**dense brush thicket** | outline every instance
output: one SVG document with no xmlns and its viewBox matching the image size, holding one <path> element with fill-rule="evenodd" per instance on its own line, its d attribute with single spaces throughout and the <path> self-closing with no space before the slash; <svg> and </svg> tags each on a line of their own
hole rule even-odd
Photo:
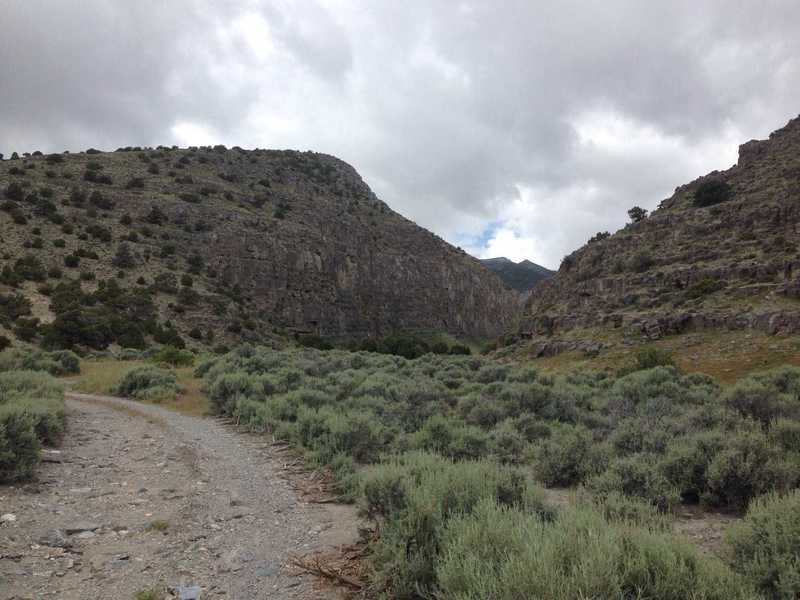
<svg viewBox="0 0 800 600">
<path fill-rule="evenodd" d="M 703 374 L 681 375 L 674 367 L 660 366 L 616 378 L 600 373 L 550 375 L 529 367 L 494 363 L 480 358 L 429 355 L 414 361 L 395 356 L 306 349 L 278 351 L 246 346 L 198 365 L 214 410 L 256 430 L 266 430 L 305 449 L 312 460 L 333 470 L 344 494 L 354 495 L 379 526 L 380 536 L 373 546 L 375 585 L 402 599 L 438 594 L 447 598 L 589 597 L 684 598 L 690 589 L 694 598 L 753 598 L 758 596 L 723 564 L 700 556 L 664 531 L 662 516 L 684 501 L 740 510 L 761 493 L 789 491 L 800 483 L 800 369 L 787 367 L 754 376 L 725 391 Z M 590 505 L 557 514 L 546 507 L 533 479 L 550 486 L 586 486 Z"/>
<path fill-rule="evenodd" d="M 0 352 L 0 483 L 30 478 L 38 462 L 42 444 L 49 445 L 57 443 L 64 431 L 65 417 L 62 386 L 48 373 L 63 374 L 77 372 L 77 362 L 73 363 L 74 354 L 68 353 L 50 353 L 15 351 Z"/>
</svg>

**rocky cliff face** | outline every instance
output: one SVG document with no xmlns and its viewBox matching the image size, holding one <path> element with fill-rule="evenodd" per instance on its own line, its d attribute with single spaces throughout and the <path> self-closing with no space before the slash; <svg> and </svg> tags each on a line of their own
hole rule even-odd
<svg viewBox="0 0 800 600">
<path fill-rule="evenodd" d="M 91 289 L 99 279 L 118 277 L 129 286 L 144 285 L 157 294 L 160 317 L 174 322 L 182 332 L 194 327 L 225 332 L 233 320 L 244 324 L 244 333 L 278 330 L 336 336 L 381 334 L 397 330 L 430 329 L 477 336 L 497 335 L 509 327 L 517 305 L 515 294 L 476 260 L 399 215 L 377 198 L 352 167 L 333 157 L 309 152 L 216 149 L 127 149 L 114 152 L 34 156 L 0 162 L 0 192 L 5 191 L 4 210 L 0 212 L 0 269 L 14 270 L 20 257 L 34 257 L 47 271 L 59 267 L 67 279 L 85 271 L 83 287 Z M 34 311 L 44 322 L 48 319 L 46 291 L 40 283 L 22 283 L 20 288 L 33 300 Z M 193 303 L 180 302 L 182 287 L 169 285 L 170 278 L 179 280 L 189 270 L 192 274 Z M 116 259 L 123 245 L 131 257 L 123 271 Z M 66 255 L 83 254 L 78 267 L 65 266 Z M 160 277 L 165 286 L 153 284 Z"/>
<path fill-rule="evenodd" d="M 592 241 L 565 258 L 556 276 L 536 287 L 526 305 L 519 333 L 540 340 L 544 352 L 591 345 L 591 332 L 614 330 L 629 338 L 655 338 L 696 328 L 762 329 L 771 333 L 800 333 L 800 117 L 772 134 L 768 140 L 747 142 L 740 147 L 738 164 L 725 172 L 714 172 L 678 188 L 650 217 L 630 225 L 606 239 Z M 705 191 L 723 191 L 712 198 L 715 204 L 701 206 Z"/>
</svg>

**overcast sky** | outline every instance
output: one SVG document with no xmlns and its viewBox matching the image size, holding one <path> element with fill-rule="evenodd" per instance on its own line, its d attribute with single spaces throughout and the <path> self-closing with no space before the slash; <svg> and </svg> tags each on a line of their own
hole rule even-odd
<svg viewBox="0 0 800 600">
<path fill-rule="evenodd" d="M 677 186 L 709 171 L 733 165 L 739 142 L 766 135 L 800 112 L 800 0 L 551 1 L 317 0 L 217 2 L 203 1 L 3 0 L 0 6 L 0 152 L 73 150 L 137 145 L 222 143 L 229 146 L 310 149 L 335 155 L 352 164 L 389 206 L 479 257 L 504 255 L 557 268 L 560 259 L 597 231 L 619 229 L 633 204 L 652 209 Z"/>
</svg>

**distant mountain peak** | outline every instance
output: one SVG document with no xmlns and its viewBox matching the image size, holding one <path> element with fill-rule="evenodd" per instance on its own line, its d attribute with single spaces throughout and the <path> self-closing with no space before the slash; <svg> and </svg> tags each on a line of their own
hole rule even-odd
<svg viewBox="0 0 800 600">
<path fill-rule="evenodd" d="M 529 260 L 525 259 L 517 263 L 505 257 L 494 257 L 480 261 L 489 269 L 494 272 L 510 287 L 520 292 L 527 292 L 534 288 L 539 282 L 552 276 L 554 272 Z"/>
</svg>

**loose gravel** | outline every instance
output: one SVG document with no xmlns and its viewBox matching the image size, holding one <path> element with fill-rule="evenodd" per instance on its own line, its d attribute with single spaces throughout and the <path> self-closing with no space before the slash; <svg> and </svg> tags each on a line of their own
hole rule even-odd
<svg viewBox="0 0 800 600">
<path fill-rule="evenodd" d="M 286 565 L 290 557 L 351 542 L 358 524 L 351 507 L 307 503 L 295 491 L 281 461 L 264 437 L 242 435 L 216 419 L 186 416 L 155 406 L 111 397 L 69 394 L 67 398 L 69 430 L 60 449 L 46 452 L 35 483 L 0 487 L 0 513 L 15 516 L 0 523 L 0 599 L 131 599 L 142 590 L 170 590 L 165 597 L 196 594 L 199 587 L 200 598 L 279 599 L 339 598 L 341 593 L 306 575 L 299 575 Z"/>
</svg>

